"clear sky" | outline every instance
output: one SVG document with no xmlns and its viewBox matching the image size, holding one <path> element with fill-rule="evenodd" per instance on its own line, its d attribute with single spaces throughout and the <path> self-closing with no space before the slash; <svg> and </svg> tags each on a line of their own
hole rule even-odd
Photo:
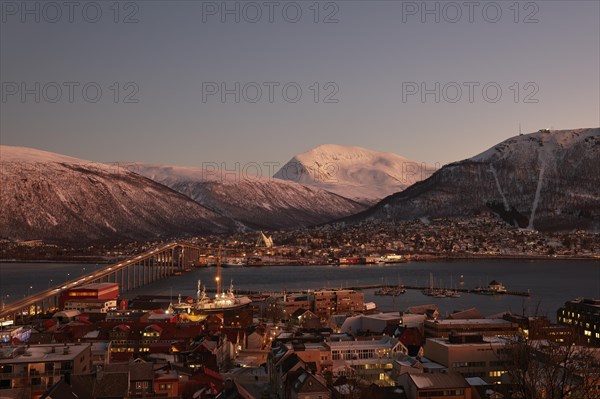
<svg viewBox="0 0 600 399">
<path fill-rule="evenodd" d="M 139 1 L 115 3 L 111 1 L 79 2 L 71 10 L 61 2 L 1 2 L 0 57 L 2 92 L 0 127 L 2 144 L 33 147 L 96 161 L 127 161 L 199 166 L 203 162 L 285 162 L 292 156 L 323 143 L 353 145 L 393 152 L 417 161 L 442 164 L 472 156 L 519 132 L 531 132 L 543 128 L 599 127 L 600 123 L 600 1 L 476 2 L 404 2 L 400 1 L 262 2 Z M 221 88 L 232 90 L 222 101 Z M 303 92 L 297 102 L 293 102 L 298 88 Z M 235 82 L 240 83 L 237 104 Z M 422 99 L 422 88 L 430 91 Z M 257 100 L 258 87 L 263 95 Z"/>
</svg>

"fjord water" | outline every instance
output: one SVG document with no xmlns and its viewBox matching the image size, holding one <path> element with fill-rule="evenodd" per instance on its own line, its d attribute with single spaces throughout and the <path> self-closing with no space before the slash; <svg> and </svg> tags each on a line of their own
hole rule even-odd
<svg viewBox="0 0 600 399">
<path fill-rule="evenodd" d="M 381 311 L 397 311 L 413 305 L 435 303 L 443 315 L 452 311 L 477 307 L 485 316 L 505 311 L 528 315 L 546 315 L 555 321 L 555 312 L 565 301 L 580 297 L 600 297 L 600 262 L 575 260 L 458 260 L 452 261 L 418 262 L 392 265 L 310 266 L 282 266 L 226 268 L 222 269 L 223 286 L 228 286 L 232 278 L 236 289 L 269 292 L 293 291 L 302 289 L 339 288 L 378 284 L 428 286 L 432 274 L 435 287 L 459 287 L 460 275 L 464 276 L 464 289 L 485 286 L 492 280 L 500 281 L 511 291 L 531 291 L 531 297 L 523 297 L 508 295 L 487 296 L 463 293 L 460 298 L 435 298 L 424 296 L 419 290 L 407 290 L 406 294 L 397 297 L 375 296 L 373 289 L 365 290 L 365 301 L 375 301 Z M 11 302 L 29 293 L 42 290 L 102 267 L 90 264 L 34 263 L 1 263 L 0 268 L 0 293 L 4 302 Z M 215 268 L 200 268 L 127 293 L 125 296 L 130 298 L 140 294 L 172 295 L 195 296 L 197 279 L 209 289 L 214 288 Z"/>
</svg>

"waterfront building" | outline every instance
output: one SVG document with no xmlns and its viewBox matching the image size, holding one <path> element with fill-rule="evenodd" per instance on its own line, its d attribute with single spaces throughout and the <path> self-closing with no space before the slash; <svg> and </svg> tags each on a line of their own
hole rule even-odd
<svg viewBox="0 0 600 399">
<path fill-rule="evenodd" d="M 311 302 L 310 298 L 308 294 L 290 294 L 288 295 L 284 295 L 283 300 L 283 304 L 285 311 L 289 319 L 298 309 L 312 310 Z"/>
<path fill-rule="evenodd" d="M 319 316 L 323 320 L 327 320 L 332 314 L 345 313 L 351 313 L 365 310 L 364 309 L 364 293 L 351 290 L 319 290 L 314 292 L 314 313 Z"/>
<path fill-rule="evenodd" d="M 117 304 L 117 299 L 83 299 L 72 299 L 65 301 L 64 306 L 64 310 L 77 310 L 82 313 L 107 313 L 112 310 L 116 310 Z"/>
<path fill-rule="evenodd" d="M 557 320 L 559 324 L 572 327 L 588 345 L 600 347 L 600 299 L 589 299 L 580 298 L 566 302 L 564 307 L 560 308 L 557 312 Z"/>
<path fill-rule="evenodd" d="M 69 289 L 63 291 L 59 299 L 59 304 L 62 308 L 67 301 L 98 300 L 117 300 L 119 295 L 119 284 L 115 283 L 92 283 L 83 286 Z"/>
</svg>

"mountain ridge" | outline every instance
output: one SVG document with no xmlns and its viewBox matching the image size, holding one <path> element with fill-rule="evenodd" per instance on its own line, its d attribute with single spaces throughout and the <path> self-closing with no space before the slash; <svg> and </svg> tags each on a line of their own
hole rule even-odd
<svg viewBox="0 0 600 399">
<path fill-rule="evenodd" d="M 544 230 L 567 230 L 575 228 L 598 230 L 600 226 L 600 195 L 597 188 L 600 183 L 600 128 L 583 128 L 557 131 L 541 131 L 512 137 L 470 158 L 445 165 L 426 180 L 417 183 L 405 190 L 387 197 L 371 208 L 345 219 L 350 222 L 375 219 L 400 220 L 454 216 L 469 216 L 484 212 L 493 212 L 508 222 L 524 228 Z"/>
<path fill-rule="evenodd" d="M 167 165 L 134 163 L 125 167 L 179 192 L 208 208 L 253 228 L 262 229 L 282 229 L 320 224 L 364 210 L 365 206 L 354 201 L 318 188 L 306 186 L 298 183 L 266 177 L 256 176 L 242 178 L 228 175 L 224 178 L 209 174 L 200 168 Z"/>
<path fill-rule="evenodd" d="M 1 216 L 0 237 L 21 240 L 42 239 L 49 242 L 81 243 L 127 239 L 138 240 L 154 239 L 169 236 L 229 232 L 240 227 L 235 221 L 217 214 L 175 191 L 137 174 L 100 163 L 96 163 L 39 150 L 16 147 L 0 146 L 0 158 L 2 191 L 0 195 Z"/>
</svg>

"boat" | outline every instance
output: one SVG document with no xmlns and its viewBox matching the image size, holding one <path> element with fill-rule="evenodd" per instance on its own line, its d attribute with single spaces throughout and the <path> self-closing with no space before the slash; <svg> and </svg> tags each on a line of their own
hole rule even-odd
<svg viewBox="0 0 600 399">
<path fill-rule="evenodd" d="M 343 258 L 339 258 L 339 264 L 342 265 L 353 264 L 357 264 L 364 263 L 365 262 L 364 258 L 358 257 L 341 257 Z"/>
<path fill-rule="evenodd" d="M 408 259 L 402 255 L 390 254 L 388 255 L 383 256 L 379 259 L 378 263 L 391 264 L 400 263 L 404 263 L 408 262 Z"/>
<path fill-rule="evenodd" d="M 244 265 L 244 258 L 237 258 L 233 257 L 231 258 L 225 258 L 225 262 L 222 262 L 221 267 L 226 268 L 232 268 L 243 267 Z"/>
<path fill-rule="evenodd" d="M 397 296 L 406 293 L 406 289 L 402 286 L 398 286 L 396 287 L 383 287 L 378 290 L 377 289 L 374 293 L 375 295 L 388 296 Z"/>
<path fill-rule="evenodd" d="M 206 292 L 206 287 L 201 287 L 201 281 L 198 280 L 197 298 L 192 303 L 186 302 L 182 302 L 180 295 L 178 303 L 171 305 L 172 310 L 178 313 L 199 314 L 218 313 L 229 310 L 233 310 L 244 307 L 250 304 L 252 301 L 248 296 L 236 296 L 234 292 L 233 282 L 232 280 L 229 289 L 225 292 L 216 294 L 214 298 L 211 298 Z"/>
<path fill-rule="evenodd" d="M 262 266 L 263 264 L 262 258 L 260 257 L 248 257 L 246 261 L 246 266 Z"/>
<path fill-rule="evenodd" d="M 200 279 L 197 283 L 197 292 L 196 299 L 190 302 L 182 302 L 180 295 L 178 303 L 170 306 L 170 310 L 180 313 L 184 313 L 196 315 L 203 315 L 213 313 L 221 313 L 227 311 L 239 309 L 248 306 L 252 301 L 248 296 L 237 296 L 234 292 L 233 280 L 231 280 L 229 289 L 225 292 L 221 292 L 221 258 L 217 255 L 217 272 L 215 278 L 217 284 L 216 295 L 212 299 L 206 292 L 206 286 L 202 287 Z"/>
</svg>

